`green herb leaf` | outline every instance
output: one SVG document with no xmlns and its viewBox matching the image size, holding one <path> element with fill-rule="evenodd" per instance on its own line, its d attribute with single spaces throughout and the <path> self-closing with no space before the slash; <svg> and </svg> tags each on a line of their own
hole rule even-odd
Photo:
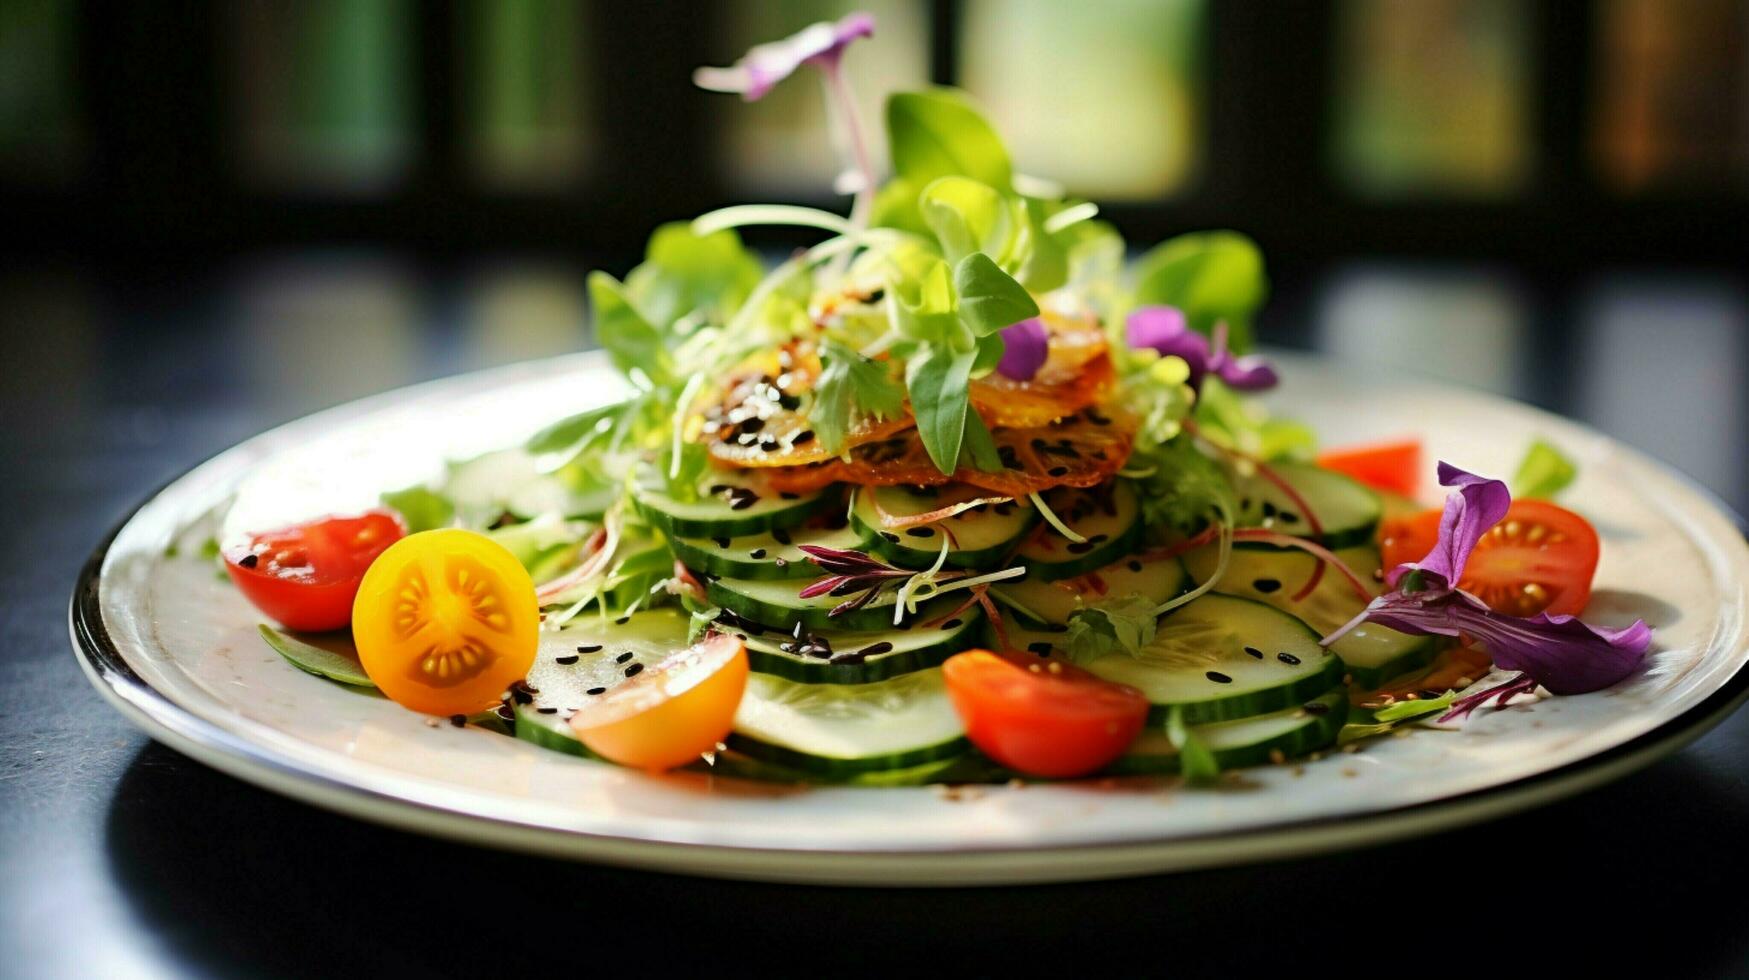
<svg viewBox="0 0 1749 980">
<path fill-rule="evenodd" d="M 1550 442 L 1539 438 L 1531 444 L 1511 481 L 1513 497 L 1551 499 L 1572 483 L 1577 474 L 1577 465 Z"/>
<path fill-rule="evenodd" d="M 951 268 L 943 261 L 936 257 L 914 274 L 892 280 L 889 287 L 893 291 L 897 316 L 894 326 L 899 334 L 908 339 L 958 350 L 969 350 L 974 346 L 976 338 L 961 322 L 954 293 Z"/>
<path fill-rule="evenodd" d="M 808 420 L 825 449 L 836 454 L 843 448 L 848 431 L 859 413 L 881 419 L 896 417 L 902 410 L 905 394 L 904 389 L 892 376 L 887 365 L 864 356 L 840 342 L 829 339 L 820 347 L 823 367 L 814 389 Z"/>
<path fill-rule="evenodd" d="M 1367 713 L 1359 709 L 1351 709 L 1350 718 L 1338 734 L 1338 743 L 1343 744 L 1387 733 L 1406 724 L 1426 719 L 1431 716 L 1445 712 L 1457 698 L 1458 691 L 1448 690 L 1438 698 L 1399 701 L 1371 712 L 1369 721 Z"/>
<path fill-rule="evenodd" d="M 1070 274 L 1070 244 L 1080 236 L 1073 225 L 1058 233 L 1050 233 L 1044 230 L 1044 222 L 1060 207 L 1037 198 L 1024 198 L 1022 208 L 1029 232 L 1024 236 L 1026 247 L 1015 268 L 1015 277 L 1033 293 L 1044 294 L 1068 284 Z"/>
<path fill-rule="evenodd" d="M 966 418 L 964 440 L 962 444 L 960 463 L 983 472 L 999 472 L 1004 468 L 991 432 L 975 408 L 969 408 Z"/>
<path fill-rule="evenodd" d="M 1134 454 L 1130 463 L 1131 468 L 1150 467 L 1153 472 L 1141 480 L 1144 522 L 1151 525 L 1168 525 L 1185 534 L 1197 533 L 1213 521 L 1230 524 L 1237 509 L 1237 497 L 1230 478 L 1220 465 L 1197 449 L 1190 438 L 1181 436 L 1154 449 Z"/>
<path fill-rule="evenodd" d="M 1169 712 L 1166 729 L 1167 738 L 1179 752 L 1181 773 L 1186 782 L 1195 785 L 1209 785 L 1219 778 L 1221 767 L 1213 752 L 1200 740 L 1186 723 L 1181 709 L 1175 708 Z"/>
<path fill-rule="evenodd" d="M 967 425 L 970 374 L 976 358 L 976 350 L 958 351 L 930 348 L 910 360 L 907 366 L 907 386 L 920 438 L 931 459 L 942 473 L 951 474 L 956 468 Z"/>
<path fill-rule="evenodd" d="M 1261 252 L 1250 238 L 1230 230 L 1187 234 L 1166 241 L 1145 254 L 1137 264 L 1136 305 L 1166 304 L 1181 309 L 1192 328 L 1207 335 L 1218 321 L 1228 325 L 1230 349 L 1240 354 L 1251 348 L 1251 318 L 1267 297 L 1268 289 Z"/>
<path fill-rule="evenodd" d="M 1085 663 L 1113 653 L 1123 653 L 1135 657 L 1155 639 L 1157 628 L 1156 603 L 1143 596 L 1127 595 L 1105 599 L 1088 605 L 1071 614 L 1064 640 L 1064 647 L 1071 660 L 1077 663 Z"/>
<path fill-rule="evenodd" d="M 987 254 L 976 252 L 962 258 L 954 268 L 953 283 L 958 295 L 959 318 L 975 335 L 981 337 L 992 334 L 1016 322 L 1038 314 L 1039 308 L 1026 288 L 1005 272 Z"/>
<path fill-rule="evenodd" d="M 296 638 L 261 623 L 258 627 L 260 634 L 271 648 L 294 666 L 309 673 L 350 686 L 375 690 L 376 686 L 353 656 Z M 342 647 L 350 645 L 350 640 L 324 636 L 321 640 L 331 646 Z"/>
<path fill-rule="evenodd" d="M 617 402 L 576 414 L 549 425 L 538 432 L 525 443 L 525 449 L 530 453 L 538 455 L 571 451 L 600 432 L 627 411 L 628 402 Z"/>
<path fill-rule="evenodd" d="M 967 176 L 1004 191 L 1012 185 L 1012 164 L 998 134 L 961 93 L 955 89 L 939 88 L 924 91 L 897 93 L 888 98 L 885 114 L 894 173 L 919 188 L 940 177 L 955 175 Z"/>
<path fill-rule="evenodd" d="M 746 300 L 762 278 L 763 271 L 757 259 L 745 249 L 737 233 L 726 229 L 703 235 L 696 234 L 690 222 L 673 222 L 658 227 L 648 243 L 645 260 L 626 279 L 625 294 L 649 321 L 665 331 L 683 316 L 696 312 L 716 323 L 725 323 Z"/>
<path fill-rule="evenodd" d="M 947 176 L 931 182 L 920 195 L 919 205 L 924 219 L 934 233 L 947 260 L 955 264 L 972 253 L 982 252 L 1005 260 L 1021 229 L 1016 222 L 1025 220 L 1024 212 L 1019 214 L 1002 193 L 986 184 L 963 176 Z"/>
<path fill-rule="evenodd" d="M 672 381 L 673 365 L 661 332 L 646 319 L 629 300 L 622 285 L 610 275 L 598 271 L 590 274 L 587 283 L 593 314 L 595 335 L 616 368 L 630 378 L 635 368 L 659 387 Z"/>
<path fill-rule="evenodd" d="M 422 485 L 382 494 L 381 499 L 384 505 L 396 511 L 406 525 L 409 534 L 449 526 L 455 516 L 456 509 L 454 503 L 446 496 Z"/>
</svg>

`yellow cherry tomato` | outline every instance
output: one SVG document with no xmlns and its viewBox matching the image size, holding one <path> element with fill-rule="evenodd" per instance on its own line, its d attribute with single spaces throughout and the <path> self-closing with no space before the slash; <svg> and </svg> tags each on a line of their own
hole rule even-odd
<svg viewBox="0 0 1749 980">
<path fill-rule="evenodd" d="M 534 585 L 527 571 L 505 547 L 478 533 L 455 528 L 415 533 L 395 543 L 374 560 L 363 577 L 353 607 L 352 624 L 355 643 L 366 674 L 388 696 L 409 709 L 437 715 L 469 714 L 493 707 L 512 683 L 525 677 L 538 650 L 539 610 Z"/>
<path fill-rule="evenodd" d="M 656 771 L 682 766 L 711 751 L 728 736 L 748 679 L 749 666 L 743 641 L 725 634 L 711 634 L 608 692 L 571 716 L 570 725 L 584 745 L 597 755 L 626 766 Z"/>
</svg>

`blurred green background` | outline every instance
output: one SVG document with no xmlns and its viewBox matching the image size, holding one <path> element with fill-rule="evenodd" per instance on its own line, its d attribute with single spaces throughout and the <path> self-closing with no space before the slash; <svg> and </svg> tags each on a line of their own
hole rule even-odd
<svg viewBox="0 0 1749 980">
<path fill-rule="evenodd" d="M 45 400 L 67 409 L 70 427 L 124 424 L 192 454 L 295 414 L 428 376 L 590 346 L 581 276 L 593 265 L 623 273 L 655 223 L 738 201 L 777 199 L 840 206 L 817 87 L 798 80 L 753 106 L 691 88 L 692 67 L 730 62 L 748 45 L 860 7 L 877 14 L 878 34 L 847 61 L 871 120 L 886 90 L 937 82 L 969 88 L 1005 133 L 1020 168 L 1099 200 L 1136 246 L 1194 228 L 1235 227 L 1258 239 L 1269 258 L 1276 299 L 1258 326 L 1263 340 L 1500 391 L 1581 417 L 1676 463 L 1741 508 L 1749 503 L 1745 382 L 1749 375 L 1749 0 L 1336 0 L 1262 3 L 1215 0 L 797 0 L 665 4 L 617 0 L 246 0 L 113 6 L 69 0 L 6 0 L 0 9 L 0 301 L 13 376 L 1 397 L 8 447 L 28 449 L 67 435 L 26 422 Z M 776 253 L 794 244 L 777 233 L 754 241 Z"/>
</svg>

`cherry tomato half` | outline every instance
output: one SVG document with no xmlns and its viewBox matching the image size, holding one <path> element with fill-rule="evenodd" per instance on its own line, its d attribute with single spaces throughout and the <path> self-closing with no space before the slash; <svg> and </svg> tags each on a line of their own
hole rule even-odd
<svg viewBox="0 0 1749 980">
<path fill-rule="evenodd" d="M 1098 770 L 1120 756 L 1142 730 L 1150 705 L 1144 696 L 1133 688 L 1105 681 L 1073 665 L 1028 654 L 1001 654 L 975 649 L 949 658 L 942 667 L 948 692 L 973 744 L 1000 764 L 1024 774 L 1053 778 L 1083 776 Z"/>
<path fill-rule="evenodd" d="M 741 639 L 714 632 L 595 699 L 572 715 L 568 722 L 583 744 L 596 754 L 622 765 L 656 771 L 682 766 L 711 751 L 728 736 L 747 683 L 749 664 Z"/>
<path fill-rule="evenodd" d="M 1530 616 L 1543 611 L 1555 614 L 1579 615 L 1588 601 L 1600 551 L 1597 533 L 1582 516 L 1545 501 L 1523 498 L 1513 502 L 1504 518 L 1482 537 L 1468 561 L 1458 587 L 1478 597 L 1493 610 L 1514 616 Z M 1430 510 L 1383 521 L 1380 530 L 1382 561 L 1385 569 L 1423 559 L 1435 544 L 1442 511 Z"/>
<path fill-rule="evenodd" d="M 406 535 L 398 516 L 382 511 L 373 511 L 354 517 L 330 517 L 254 535 L 246 546 L 230 549 L 224 555 L 227 572 L 242 593 L 266 615 L 290 630 L 323 631 L 345 628 L 351 617 L 353 600 L 365 571 L 383 551 Z"/>
<path fill-rule="evenodd" d="M 469 714 L 492 707 L 512 684 L 525 676 L 537 652 L 540 617 L 535 588 L 529 574 L 508 549 L 479 533 L 458 529 L 440 529 L 409 535 L 385 551 L 365 574 L 353 606 L 353 635 L 362 665 L 373 682 L 390 698 L 413 710 L 440 715 Z"/>
<path fill-rule="evenodd" d="M 1342 473 L 1368 486 L 1406 496 L 1414 496 L 1418 491 L 1422 475 L 1422 447 L 1419 439 L 1401 439 L 1334 448 L 1319 454 L 1316 461 L 1320 467 Z"/>
</svg>

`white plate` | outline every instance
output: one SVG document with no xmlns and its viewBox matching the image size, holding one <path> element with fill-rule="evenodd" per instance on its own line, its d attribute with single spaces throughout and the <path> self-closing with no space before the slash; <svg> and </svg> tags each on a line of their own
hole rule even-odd
<svg viewBox="0 0 1749 980">
<path fill-rule="evenodd" d="M 88 677 L 113 704 L 162 742 L 244 780 L 357 817 L 483 844 L 616 864 L 708 875 L 845 884 L 982 884 L 1123 876 L 1315 852 L 1423 833 L 1539 804 L 1623 775 L 1682 745 L 1731 712 L 1749 692 L 1749 636 L 1744 619 L 1749 550 L 1729 511 L 1677 474 L 1587 429 L 1512 402 L 1453 389 L 1352 375 L 1314 359 L 1286 358 L 1279 407 L 1310 421 L 1329 443 L 1417 432 L 1435 455 L 1480 473 L 1508 474 L 1530 438 L 1547 435 L 1579 459 L 1580 477 L 1563 501 L 1594 519 L 1604 544 L 1590 619 L 1615 626 L 1642 615 L 1658 629 L 1649 671 L 1612 690 L 1483 714 L 1461 732 L 1420 731 L 1303 765 L 1251 769 L 1240 784 L 1216 790 L 1090 785 L 910 789 L 786 788 L 685 774 L 658 778 L 565 756 L 485 731 L 436 725 L 383 699 L 363 696 L 293 669 L 258 640 L 254 611 L 202 561 L 163 556 L 174 535 L 235 496 L 230 525 L 253 528 L 373 504 L 378 491 L 423 479 L 444 460 L 514 443 L 548 421 L 609 399 L 620 386 L 599 355 L 581 355 L 424 384 L 325 412 L 254 438 L 191 471 L 144 504 L 93 557 L 73 598 L 73 637 Z"/>
</svg>

